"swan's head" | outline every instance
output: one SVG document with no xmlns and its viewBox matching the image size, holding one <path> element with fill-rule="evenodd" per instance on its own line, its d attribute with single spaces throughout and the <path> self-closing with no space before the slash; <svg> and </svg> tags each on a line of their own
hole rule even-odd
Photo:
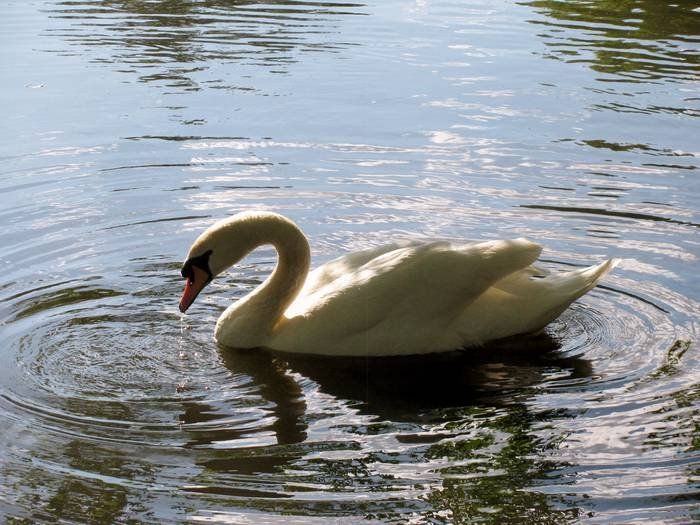
<svg viewBox="0 0 700 525">
<path fill-rule="evenodd" d="M 218 222 L 211 226 L 200 235 L 191 246 L 181 270 L 181 274 L 186 280 L 185 288 L 179 304 L 180 311 L 184 313 L 195 300 L 200 292 L 219 274 L 242 258 L 249 249 L 240 242 L 235 242 L 241 240 L 239 222 L 233 218 Z"/>
<path fill-rule="evenodd" d="M 214 275 L 210 268 L 209 260 L 213 251 L 210 249 L 198 255 L 188 257 L 181 270 L 181 274 L 186 280 L 185 288 L 179 304 L 180 311 L 184 313 L 194 301 L 203 288 L 213 279 Z"/>
<path fill-rule="evenodd" d="M 199 236 L 191 246 L 181 272 L 183 277 L 187 280 L 180 304 L 180 311 L 184 313 L 194 301 L 203 288 L 219 274 L 238 262 L 256 247 L 265 244 L 274 244 L 286 264 L 299 266 L 298 276 L 305 276 L 308 269 L 309 252 L 308 245 L 302 233 L 293 222 L 275 213 L 262 211 L 258 212 L 252 211 L 239 213 L 227 219 L 222 220 L 212 225 Z"/>
<path fill-rule="evenodd" d="M 179 305 L 180 311 L 184 313 L 189 308 L 203 288 L 207 285 L 218 275 L 247 255 L 255 247 L 266 242 L 275 242 L 280 229 L 291 222 L 279 215 L 267 212 L 243 212 L 217 222 L 205 230 L 195 241 L 190 248 L 181 270 L 182 275 L 186 280 L 185 288 Z"/>
</svg>

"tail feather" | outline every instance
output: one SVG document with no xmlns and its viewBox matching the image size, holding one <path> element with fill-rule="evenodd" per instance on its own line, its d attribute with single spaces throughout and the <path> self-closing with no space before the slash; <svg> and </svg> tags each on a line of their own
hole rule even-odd
<svg viewBox="0 0 700 525">
<path fill-rule="evenodd" d="M 464 310 L 455 323 L 455 338 L 459 338 L 464 345 L 474 344 L 519 334 L 537 332 L 561 315 L 573 302 L 596 286 L 600 279 L 619 263 L 619 259 L 611 259 L 597 265 L 561 273 L 549 274 L 528 268 L 517 272 L 499 281 L 480 296 Z"/>
<path fill-rule="evenodd" d="M 550 275 L 545 278 L 549 289 L 553 291 L 557 291 L 562 297 L 569 297 L 571 301 L 575 300 L 595 287 L 602 277 L 619 264 L 620 259 L 609 259 L 600 264 L 559 274 Z"/>
<path fill-rule="evenodd" d="M 532 315 L 530 331 L 536 331 L 541 329 L 559 316 L 576 300 L 594 288 L 603 277 L 619 263 L 619 259 L 609 259 L 600 264 L 559 274 L 551 275 L 539 280 L 544 283 L 538 298 L 536 294 L 532 299 L 540 301 L 539 315 Z"/>
</svg>

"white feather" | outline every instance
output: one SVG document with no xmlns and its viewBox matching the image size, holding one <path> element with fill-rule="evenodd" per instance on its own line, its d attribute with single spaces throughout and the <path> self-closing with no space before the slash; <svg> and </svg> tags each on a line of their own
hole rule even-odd
<svg viewBox="0 0 700 525">
<path fill-rule="evenodd" d="M 397 242 L 343 256 L 308 273 L 309 263 L 308 244 L 302 233 L 291 221 L 272 213 L 244 213 L 214 225 L 200 236 L 190 251 L 190 257 L 211 249 L 215 275 L 257 246 L 270 243 L 278 249 L 279 259 L 274 273 L 258 289 L 229 307 L 218 320 L 215 335 L 220 344 L 233 347 L 264 347 L 287 352 L 350 356 L 408 355 L 454 350 L 509 336 L 537 331 L 556 318 L 576 299 L 591 289 L 616 263 L 612 260 L 587 268 L 549 276 L 532 265 L 542 251 L 540 246 L 525 239 L 457 243 L 449 242 Z"/>
</svg>

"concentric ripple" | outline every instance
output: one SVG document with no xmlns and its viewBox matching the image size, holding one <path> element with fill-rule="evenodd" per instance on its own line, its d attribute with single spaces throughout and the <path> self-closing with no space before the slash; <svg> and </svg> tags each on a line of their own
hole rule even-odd
<svg viewBox="0 0 700 525">
<path fill-rule="evenodd" d="M 689 523 L 700 520 L 700 393 L 698 243 L 697 56 L 700 13 L 691 3 L 526 1 L 414 2 L 131 2 L 47 0 L 3 3 L 5 125 L 0 182 L 0 521 L 11 523 L 393 523 L 399 524 L 544 523 Z M 444 355 L 395 359 L 327 359 L 218 348 L 211 337 L 216 318 L 225 307 L 264 280 L 276 262 L 272 250 L 259 250 L 210 285 L 185 317 L 176 308 L 182 285 L 179 268 L 192 240 L 210 223 L 244 209 L 275 209 L 296 221 L 310 238 L 314 264 L 394 238 L 532 238 L 544 246 L 541 264 L 553 272 L 617 257 L 621 264 L 542 333 Z"/>
<path fill-rule="evenodd" d="M 599 289 L 577 304 L 539 336 L 506 341 L 481 349 L 431 358 L 333 360 L 277 355 L 262 351 L 219 350 L 210 337 L 216 310 L 205 306 L 196 320 L 183 318 L 161 305 L 161 294 L 176 298 L 179 286 L 162 271 L 170 265 L 142 263 L 153 285 L 148 293 L 107 292 L 97 278 L 78 291 L 72 281 L 15 296 L 10 307 L 18 312 L 11 324 L 16 337 L 9 342 L 16 362 L 8 364 L 14 378 L 0 395 L 0 405 L 14 445 L 4 459 L 8 474 L 4 483 L 19 497 L 28 490 L 27 475 L 40 472 L 59 493 L 70 488 L 72 504 L 87 504 L 96 482 L 102 493 L 158 509 L 157 519 L 178 519 L 176 509 L 194 496 L 206 510 L 190 516 L 236 516 L 231 507 L 339 518 L 357 515 L 357 497 L 366 500 L 361 512 L 364 516 L 382 515 L 396 520 L 461 508 L 475 517 L 485 511 L 476 505 L 498 505 L 490 493 L 528 487 L 538 496 L 537 513 L 565 519 L 568 513 L 556 511 L 556 502 L 572 472 L 541 485 L 562 469 L 576 471 L 582 480 L 606 476 L 605 469 L 621 470 L 635 467 L 627 460 L 601 463 L 595 446 L 583 450 L 575 443 L 595 432 L 608 436 L 620 419 L 606 423 L 614 411 L 631 403 L 658 411 L 653 385 L 670 365 L 662 350 L 676 337 L 665 309 L 612 286 Z M 270 264 L 262 260 L 228 283 L 244 291 L 255 285 Z M 689 467 L 688 459 L 659 460 L 653 453 L 644 466 L 661 480 L 665 472 Z M 46 501 L 35 518 L 55 513 L 56 496 Z M 20 468 L 25 446 L 31 446 L 32 469 Z M 500 512 L 517 512 L 522 502 L 510 499 Z M 550 454 L 575 449 L 570 462 Z M 631 401 L 631 394 L 645 384 L 646 394 Z M 577 501 L 577 490 L 567 485 L 567 499 Z M 690 497 L 678 484 L 672 498 Z M 526 451 L 543 457 L 533 461 L 521 455 Z M 491 472 L 492 464 L 502 464 L 503 473 Z M 682 417 L 687 408 L 676 408 L 674 418 Z M 577 481 L 580 490 L 593 490 L 583 481 Z M 665 419 L 653 418 L 660 429 Z"/>
</svg>

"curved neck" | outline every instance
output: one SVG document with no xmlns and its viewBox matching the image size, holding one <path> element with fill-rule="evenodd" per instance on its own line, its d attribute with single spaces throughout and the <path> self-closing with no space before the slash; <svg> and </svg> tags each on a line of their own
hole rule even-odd
<svg viewBox="0 0 700 525">
<path fill-rule="evenodd" d="M 276 214 L 256 213 L 245 217 L 238 225 L 244 225 L 236 239 L 237 246 L 243 256 L 259 246 L 270 244 L 276 249 L 278 256 L 276 267 L 271 275 L 251 293 L 233 306 L 239 314 L 243 312 L 242 306 L 246 306 L 244 316 L 246 324 L 262 333 L 270 333 L 302 288 L 309 270 L 310 262 L 310 250 L 307 240 L 299 228 L 292 222 Z"/>
<path fill-rule="evenodd" d="M 298 294 L 303 286 L 310 268 L 310 251 L 308 242 L 301 231 L 291 223 L 286 223 L 294 227 L 282 230 L 283 234 L 278 237 L 271 237 L 261 244 L 272 244 L 276 250 L 278 256 L 277 263 L 273 272 L 252 294 L 261 310 L 265 310 L 267 315 L 274 325 L 279 320 Z"/>
</svg>

